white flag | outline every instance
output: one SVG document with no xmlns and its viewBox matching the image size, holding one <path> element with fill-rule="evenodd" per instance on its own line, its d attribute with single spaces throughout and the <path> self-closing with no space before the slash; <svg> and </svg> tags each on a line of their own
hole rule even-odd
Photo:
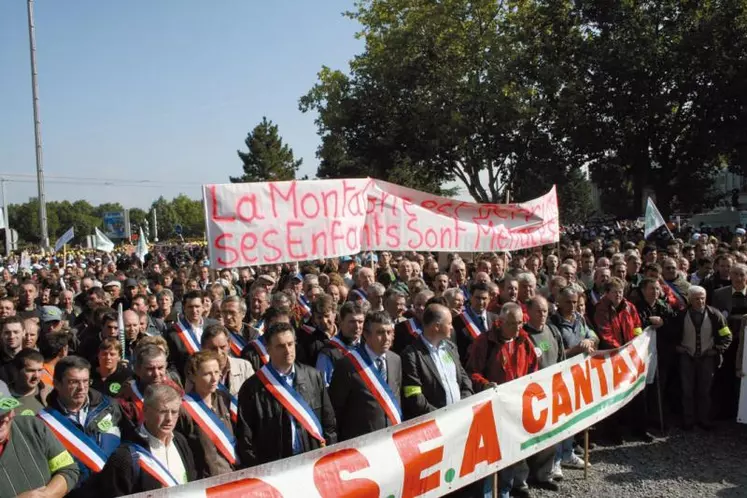
<svg viewBox="0 0 747 498">
<path fill-rule="evenodd" d="M 72 227 L 67 231 L 59 238 L 55 244 L 55 248 L 54 249 L 57 253 L 63 246 L 71 241 L 74 237 L 74 227 Z"/>
<path fill-rule="evenodd" d="M 660 227 L 665 225 L 665 221 L 659 211 L 650 197 L 647 199 L 647 205 L 645 215 L 645 223 L 644 238 L 647 238 Z"/>
<path fill-rule="evenodd" d="M 106 252 L 112 252 L 114 248 L 114 243 L 102 232 L 95 226 L 95 233 L 93 239 L 93 247 L 94 249 Z"/>
<path fill-rule="evenodd" d="M 135 253 L 142 263 L 146 262 L 145 261 L 145 257 L 148 253 L 148 246 L 146 238 L 144 234 L 142 226 L 139 231 L 138 243 L 136 249 Z"/>
</svg>

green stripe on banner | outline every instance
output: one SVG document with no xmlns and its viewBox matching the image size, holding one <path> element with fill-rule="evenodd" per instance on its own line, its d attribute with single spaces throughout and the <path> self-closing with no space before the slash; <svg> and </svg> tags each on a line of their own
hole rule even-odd
<svg viewBox="0 0 747 498">
<path fill-rule="evenodd" d="M 532 438 L 521 444 L 521 449 L 524 450 L 551 438 L 570 427 L 583 420 L 591 416 L 609 406 L 620 402 L 629 396 L 641 384 L 645 382 L 646 376 L 641 376 L 629 389 L 582 412 L 572 418 L 563 424 L 548 432 Z"/>
</svg>

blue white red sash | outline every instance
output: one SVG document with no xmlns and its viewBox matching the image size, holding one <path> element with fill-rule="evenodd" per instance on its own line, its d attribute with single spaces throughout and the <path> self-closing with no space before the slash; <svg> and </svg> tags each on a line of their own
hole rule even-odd
<svg viewBox="0 0 747 498">
<path fill-rule="evenodd" d="M 465 328 L 470 335 L 473 339 L 477 339 L 481 334 L 481 330 L 479 326 L 475 322 L 470 315 L 469 311 L 465 310 L 461 315 L 465 324 Z"/>
<path fill-rule="evenodd" d="M 260 358 L 262 365 L 266 365 L 269 361 L 269 355 L 267 351 L 264 343 L 261 337 L 249 343 L 255 350 L 258 354 Z"/>
<path fill-rule="evenodd" d="M 264 334 L 265 324 L 263 319 L 258 321 L 257 321 L 253 328 L 257 329 L 260 333 L 260 334 Z"/>
<path fill-rule="evenodd" d="M 670 288 L 676 299 L 679 306 L 682 306 L 687 304 L 687 300 L 686 298 L 680 291 L 676 286 L 667 281 L 665 281 L 666 285 Z"/>
<path fill-rule="evenodd" d="M 164 487 L 170 487 L 177 486 L 181 484 L 169 471 L 166 467 L 165 467 L 145 448 L 136 444 L 131 444 L 131 447 L 136 457 L 138 466 L 156 480 Z"/>
<path fill-rule="evenodd" d="M 181 317 L 174 324 L 177 335 L 187 351 L 191 355 L 201 350 L 200 344 L 191 327 L 189 324 L 184 322 Z"/>
<path fill-rule="evenodd" d="M 331 345 L 339 350 L 344 354 L 346 354 L 349 350 L 348 346 L 339 338 L 339 335 L 336 335 L 330 339 L 329 342 Z"/>
<path fill-rule="evenodd" d="M 301 325 L 300 329 L 310 335 L 314 333 L 316 329 L 315 328 L 315 327 L 306 323 L 305 323 Z"/>
<path fill-rule="evenodd" d="M 140 412 L 142 412 L 144 400 L 144 397 L 137 386 L 135 379 L 129 380 L 131 389 L 135 398 L 134 402 Z"/>
<path fill-rule="evenodd" d="M 237 358 L 240 357 L 242 351 L 248 342 L 240 335 L 233 332 L 229 331 L 229 339 L 231 351 Z"/>
<path fill-rule="evenodd" d="M 93 472 L 100 472 L 106 463 L 108 457 L 101 449 L 91 437 L 86 434 L 56 409 L 47 408 L 39 412 L 38 416 L 50 429 L 66 449 L 78 460 Z"/>
<path fill-rule="evenodd" d="M 230 464 L 235 465 L 237 460 L 235 447 L 236 443 L 236 439 L 224 422 L 212 411 L 196 393 L 189 393 L 184 395 L 182 402 L 182 406 L 200 428 L 214 444 L 218 450 Z"/>
<path fill-rule="evenodd" d="M 352 293 L 356 295 L 360 300 L 367 300 L 367 293 L 361 289 L 355 288 L 357 289 L 352 289 Z M 359 299 L 354 299 L 357 300 Z"/>
<path fill-rule="evenodd" d="M 312 313 L 311 305 L 306 297 L 302 295 L 299 295 L 297 300 L 299 304 L 302 309 L 304 317 L 310 317 Z"/>
<path fill-rule="evenodd" d="M 417 326 L 417 322 L 414 318 L 410 318 L 405 322 L 405 326 L 410 335 L 415 338 L 422 334 L 422 329 Z"/>
<path fill-rule="evenodd" d="M 231 416 L 232 422 L 235 424 L 238 420 L 238 401 L 236 397 L 232 395 L 229 389 L 223 383 L 219 383 L 218 388 L 225 393 L 230 397 L 230 402 L 229 409 Z"/>
<path fill-rule="evenodd" d="M 348 356 L 357 372 L 364 383 L 384 411 L 391 424 L 394 425 L 401 423 L 402 419 L 401 410 L 399 405 L 388 384 L 384 380 L 365 349 L 365 345 L 348 352 Z"/>
<path fill-rule="evenodd" d="M 307 403 L 294 388 L 288 386 L 277 371 L 268 363 L 257 372 L 256 374 L 266 388 L 273 396 L 294 418 L 309 434 L 320 442 L 322 446 L 326 445 L 321 425 L 316 415 Z"/>
</svg>

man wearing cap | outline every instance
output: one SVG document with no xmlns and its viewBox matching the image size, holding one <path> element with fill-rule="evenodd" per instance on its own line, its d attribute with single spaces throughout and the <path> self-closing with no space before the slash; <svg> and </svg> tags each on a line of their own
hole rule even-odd
<svg viewBox="0 0 747 498">
<path fill-rule="evenodd" d="M 76 486 L 80 473 L 79 469 L 71 455 L 41 420 L 35 417 L 26 416 L 16 417 L 15 410 L 19 405 L 18 401 L 12 397 L 7 385 L 0 381 L 0 470 L 0 496 L 19 496 L 24 493 L 51 498 L 61 498 Z"/>
<path fill-rule="evenodd" d="M 64 324 L 63 322 L 64 318 L 62 310 L 55 306 L 43 306 L 41 309 L 41 319 L 40 317 L 41 331 L 42 335 L 49 333 L 58 332 L 62 330 Z"/>
<path fill-rule="evenodd" d="M 118 305 L 122 304 L 124 311 L 130 308 L 135 297 L 139 292 L 137 279 L 130 278 L 125 281 L 124 295 L 118 299 L 114 302 L 112 308 L 117 309 Z"/>
<path fill-rule="evenodd" d="M 113 279 L 108 281 L 103 284 L 103 289 L 111 295 L 113 301 L 115 302 L 121 298 L 121 288 L 122 290 L 121 282 L 115 279 Z"/>
</svg>

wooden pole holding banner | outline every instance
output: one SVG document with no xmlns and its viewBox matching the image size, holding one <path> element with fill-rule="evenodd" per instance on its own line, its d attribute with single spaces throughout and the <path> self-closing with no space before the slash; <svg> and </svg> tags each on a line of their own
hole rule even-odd
<svg viewBox="0 0 747 498">
<path fill-rule="evenodd" d="M 588 427 L 584 432 L 584 453 L 585 451 L 584 460 L 584 477 L 585 481 L 588 477 L 589 459 L 589 432 Z"/>
<path fill-rule="evenodd" d="M 497 472 L 493 474 L 492 479 L 492 498 L 499 498 L 500 493 L 499 492 L 499 479 L 498 472 Z"/>
<path fill-rule="evenodd" d="M 657 395 L 657 399 L 658 411 L 660 426 L 661 435 L 664 436 L 665 432 L 664 420 L 663 413 L 663 406 L 661 397 L 662 395 L 660 383 L 659 367 L 658 360 L 657 362 L 655 376 L 656 389 Z"/>
</svg>

